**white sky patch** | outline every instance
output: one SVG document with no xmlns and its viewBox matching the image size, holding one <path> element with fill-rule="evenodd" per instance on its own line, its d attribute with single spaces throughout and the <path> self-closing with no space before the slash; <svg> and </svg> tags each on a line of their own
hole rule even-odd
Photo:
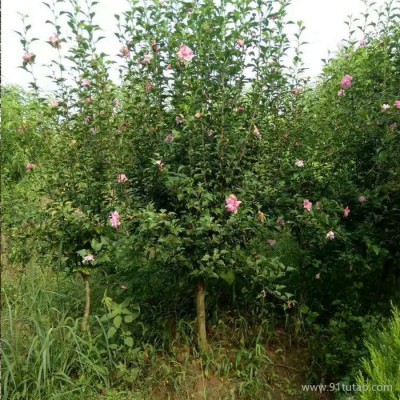
<svg viewBox="0 0 400 400">
<path fill-rule="evenodd" d="M 42 64 L 49 63 L 51 59 L 57 57 L 57 51 L 46 42 L 53 33 L 52 27 L 44 22 L 48 19 L 52 19 L 50 10 L 42 4 L 42 0 L 2 0 L 2 21 L 1 25 L 2 43 L 2 84 L 17 84 L 27 88 L 31 78 L 27 72 L 19 68 L 22 64 L 23 49 L 19 41 L 19 37 L 13 30 L 22 30 L 22 23 L 18 12 L 28 15 L 32 27 L 31 34 L 40 40 L 33 43 L 31 49 L 37 56 L 34 67 L 39 86 L 43 89 L 51 89 L 50 80 L 44 76 L 52 74 L 48 68 L 42 68 Z M 361 16 L 361 13 L 365 11 L 365 6 L 361 0 L 292 0 L 292 4 L 288 8 L 288 19 L 294 21 L 302 20 L 306 28 L 303 40 L 310 43 L 303 48 L 305 67 L 309 68 L 308 73 L 311 77 L 315 77 L 321 72 L 322 64 L 321 59 L 327 57 L 328 50 L 336 51 L 342 39 L 348 38 L 348 29 L 344 22 L 351 13 L 355 17 Z M 121 45 L 113 34 L 116 30 L 116 22 L 113 14 L 121 14 L 128 6 L 126 0 L 100 0 L 95 9 L 96 13 L 95 22 L 100 25 L 106 38 L 99 43 L 99 47 L 113 59 L 121 61 L 117 56 Z M 383 7 L 385 0 L 376 0 L 376 7 Z M 116 71 L 111 78 L 116 79 L 118 75 Z M 62 52 L 66 53 L 66 48 L 62 48 Z"/>
</svg>

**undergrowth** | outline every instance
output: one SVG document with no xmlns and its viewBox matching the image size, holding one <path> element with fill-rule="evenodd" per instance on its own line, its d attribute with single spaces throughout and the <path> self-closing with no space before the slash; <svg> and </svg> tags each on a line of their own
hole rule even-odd
<svg viewBox="0 0 400 400">
<path fill-rule="evenodd" d="M 23 272 L 8 267 L 3 276 L 2 298 L 3 356 L 3 379 L 2 391 L 4 400 L 41 399 L 115 399 L 212 399 L 305 398 L 298 388 L 307 373 L 307 357 L 305 350 L 292 345 L 283 330 L 275 330 L 267 320 L 262 324 L 253 325 L 243 317 L 222 314 L 209 331 L 211 347 L 210 352 L 204 355 L 199 354 L 194 341 L 194 321 L 177 321 L 173 334 L 167 333 L 169 348 L 160 341 L 149 340 L 150 336 L 146 337 L 146 330 L 138 329 L 133 346 L 125 345 L 117 335 L 110 337 L 107 308 L 104 304 L 108 298 L 103 286 L 94 287 L 94 311 L 89 332 L 81 332 L 82 281 L 76 278 L 58 274 L 51 269 L 28 266 Z"/>
</svg>

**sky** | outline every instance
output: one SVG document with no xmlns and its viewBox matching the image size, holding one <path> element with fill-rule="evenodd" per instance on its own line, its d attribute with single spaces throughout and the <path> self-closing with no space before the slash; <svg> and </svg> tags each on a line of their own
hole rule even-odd
<svg viewBox="0 0 400 400">
<path fill-rule="evenodd" d="M 35 65 L 36 74 L 38 78 L 39 86 L 46 89 L 47 81 L 43 76 L 48 74 L 48 69 L 42 68 L 40 60 L 49 60 L 57 54 L 46 42 L 53 33 L 51 26 L 44 23 L 46 19 L 52 19 L 49 9 L 42 4 L 42 0 L 2 0 L 2 19 L 1 24 L 2 46 L 1 74 L 2 84 L 17 84 L 23 87 L 27 87 L 30 80 L 29 74 L 20 68 L 23 51 L 18 35 L 13 30 L 22 30 L 21 18 L 18 12 L 28 15 L 32 28 L 32 34 L 41 40 L 33 43 L 32 50 L 37 56 L 37 61 Z M 344 22 L 349 15 L 358 16 L 365 11 L 365 6 L 361 0 L 292 0 L 288 10 L 288 19 L 295 21 L 302 20 L 306 28 L 303 39 L 308 43 L 304 49 L 304 62 L 310 76 L 315 77 L 321 72 L 322 66 L 321 58 L 327 58 L 328 50 L 336 51 L 342 39 L 347 38 L 348 29 Z M 120 13 L 126 9 L 127 0 L 98 0 L 99 4 L 96 10 L 96 21 L 106 33 L 106 39 L 102 44 L 102 50 L 115 56 L 121 46 L 114 35 L 115 23 L 114 14 Z M 375 0 L 377 6 L 383 6 L 385 0 Z"/>
</svg>

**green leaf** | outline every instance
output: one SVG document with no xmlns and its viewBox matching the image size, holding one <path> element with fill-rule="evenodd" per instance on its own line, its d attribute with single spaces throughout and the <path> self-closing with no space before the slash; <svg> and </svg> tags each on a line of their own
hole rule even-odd
<svg viewBox="0 0 400 400">
<path fill-rule="evenodd" d="M 121 325 L 122 321 L 122 319 L 121 315 L 117 315 L 114 319 L 113 322 L 114 326 L 118 329 Z"/>
<path fill-rule="evenodd" d="M 310 311 L 309 307 L 304 304 L 302 304 L 299 308 L 300 312 L 304 314 L 308 313 Z"/>
<path fill-rule="evenodd" d="M 126 298 L 120 305 L 121 308 L 125 308 L 129 305 L 131 300 L 130 298 Z"/>
<path fill-rule="evenodd" d="M 103 245 L 104 244 L 97 241 L 94 239 L 92 239 L 91 244 L 91 246 L 96 252 L 100 251 Z"/>
<path fill-rule="evenodd" d="M 235 280 L 235 274 L 232 270 L 228 270 L 230 271 L 220 273 L 219 276 L 224 280 L 230 285 L 232 285 Z"/>
<path fill-rule="evenodd" d="M 202 261 L 209 261 L 210 260 L 210 256 L 211 255 L 207 254 L 206 255 L 205 254 L 201 260 Z"/>
<path fill-rule="evenodd" d="M 107 333 L 107 337 L 108 339 L 112 338 L 115 334 L 117 330 L 113 325 L 112 327 L 110 327 Z"/>
<path fill-rule="evenodd" d="M 127 347 L 132 347 L 133 345 L 133 339 L 130 335 L 128 338 L 127 336 L 124 340 L 125 345 L 129 346 Z"/>
<path fill-rule="evenodd" d="M 134 319 L 134 315 L 126 315 L 124 318 L 124 322 L 129 323 L 133 321 Z"/>
</svg>

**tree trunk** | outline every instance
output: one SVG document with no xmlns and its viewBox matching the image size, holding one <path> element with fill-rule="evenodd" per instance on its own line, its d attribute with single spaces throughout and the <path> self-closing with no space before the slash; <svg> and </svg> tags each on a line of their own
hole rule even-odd
<svg viewBox="0 0 400 400">
<path fill-rule="evenodd" d="M 83 274 L 82 273 L 82 277 L 83 279 L 85 284 L 86 300 L 85 309 L 82 324 L 82 330 L 85 331 L 88 329 L 89 325 L 90 308 L 91 304 L 91 291 L 89 279 L 89 275 Z"/>
<path fill-rule="evenodd" d="M 208 346 L 206 332 L 206 327 L 205 304 L 205 284 L 203 280 L 199 280 L 197 284 L 196 291 L 196 307 L 197 315 L 198 337 L 198 345 L 201 353 L 205 353 L 209 351 Z"/>
</svg>

